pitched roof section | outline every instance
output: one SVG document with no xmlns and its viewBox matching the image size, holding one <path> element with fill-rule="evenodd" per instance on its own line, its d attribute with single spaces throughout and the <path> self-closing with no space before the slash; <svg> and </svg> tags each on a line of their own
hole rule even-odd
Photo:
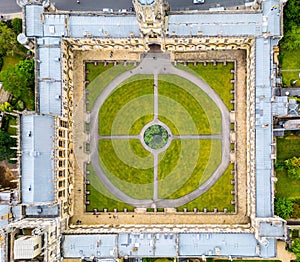
<svg viewBox="0 0 300 262">
<path fill-rule="evenodd" d="M 50 203 L 54 201 L 54 162 L 53 158 L 54 152 L 53 153 L 54 141 L 54 117 L 50 116 L 28 115 L 23 115 L 21 118 L 21 131 L 22 165 L 21 170 L 22 202 L 26 204 Z"/>
<path fill-rule="evenodd" d="M 26 36 L 36 36 L 38 37 L 43 36 L 43 27 L 41 21 L 41 15 L 43 12 L 43 7 L 39 5 L 26 5 L 25 8 L 25 17 L 26 27 L 25 25 L 26 31 Z"/>
<path fill-rule="evenodd" d="M 196 35 L 200 32 L 205 36 L 216 36 L 220 34 L 224 36 L 260 35 L 262 32 L 261 30 L 262 16 L 260 13 L 254 14 L 244 14 L 240 15 L 238 19 L 236 14 L 231 14 L 222 13 L 218 14 L 191 14 L 173 15 L 169 16 L 169 35 L 174 33 L 179 36 L 183 36 Z"/>
<path fill-rule="evenodd" d="M 273 162 L 271 158 L 272 152 L 272 105 L 271 101 L 272 95 L 272 91 L 270 78 L 271 66 L 270 57 L 272 42 L 271 44 L 270 39 L 258 38 L 256 41 L 256 116 L 256 213 L 257 217 L 273 217 L 273 197 L 272 172 Z"/>
<path fill-rule="evenodd" d="M 85 37 L 89 34 L 95 37 L 105 37 L 109 35 L 113 37 L 129 37 L 131 32 L 132 33 L 137 36 L 139 35 L 139 26 L 135 16 L 109 16 L 111 15 L 103 16 L 87 16 L 74 15 L 70 16 L 68 25 L 69 27 L 70 37 Z"/>
<path fill-rule="evenodd" d="M 38 65 L 39 69 L 38 71 L 39 103 L 39 107 L 40 113 L 45 114 L 51 114 L 61 115 L 61 71 L 60 54 L 60 50 L 59 46 L 53 45 L 47 45 L 41 46 L 38 50 Z"/>
</svg>

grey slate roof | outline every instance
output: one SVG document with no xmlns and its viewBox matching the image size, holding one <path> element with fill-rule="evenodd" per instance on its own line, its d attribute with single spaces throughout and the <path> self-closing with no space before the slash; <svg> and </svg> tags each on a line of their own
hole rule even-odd
<svg viewBox="0 0 300 262">
<path fill-rule="evenodd" d="M 37 206 L 27 206 L 26 209 L 26 216 L 37 217 L 51 217 L 58 216 L 59 214 L 58 205 L 48 206 L 50 205 L 39 205 Z"/>
<path fill-rule="evenodd" d="M 7 218 L 3 219 L 7 214 L 8 216 L 9 210 L 10 208 L 8 204 L 0 204 L 0 228 L 4 228 L 8 223 L 8 219 Z"/>
<path fill-rule="evenodd" d="M 46 47 L 42 46 L 38 49 L 38 68 L 39 66 L 38 75 L 39 101 L 40 113 L 45 114 L 51 114 L 51 113 L 59 115 L 61 114 L 61 73 L 60 52 L 60 48 L 56 46 L 51 46 L 47 45 Z"/>
<path fill-rule="evenodd" d="M 46 37 L 52 37 L 56 36 L 59 37 L 66 35 L 67 35 L 65 24 L 66 15 L 60 14 L 59 16 L 58 14 L 54 15 L 50 14 L 46 14 L 44 17 L 44 27 L 43 25 L 44 35 Z"/>
<path fill-rule="evenodd" d="M 54 143 L 54 119 L 52 116 L 24 115 L 21 118 L 21 143 L 22 155 L 21 159 L 22 163 L 21 168 L 21 192 L 22 202 L 26 204 L 50 203 L 54 201 L 54 161 L 53 159 L 54 155 L 53 151 Z"/>
<path fill-rule="evenodd" d="M 176 256 L 176 234 L 148 234 L 139 233 L 135 234 L 120 234 L 118 242 L 119 254 L 120 256 L 139 257 L 172 257 Z"/>
<path fill-rule="evenodd" d="M 261 224 L 260 222 L 260 226 L 259 235 L 262 237 L 277 237 L 279 238 L 284 237 L 285 234 L 284 229 L 283 223 L 274 223 L 262 222 Z"/>
<path fill-rule="evenodd" d="M 242 14 L 237 18 L 237 14 L 229 14 L 222 13 L 218 14 L 189 14 L 171 15 L 169 18 L 169 35 L 173 34 L 174 31 L 176 35 L 182 36 L 197 35 L 199 30 L 206 36 L 216 36 L 221 33 L 224 36 L 230 36 L 253 35 L 259 35 L 262 33 L 261 28 L 262 16 L 260 13 L 256 14 Z"/>
<path fill-rule="evenodd" d="M 272 116 L 271 112 L 272 106 L 271 102 L 272 92 L 271 84 L 270 80 L 271 68 L 270 56 L 272 44 L 270 39 L 258 38 L 256 41 L 256 213 L 257 217 L 273 217 L 273 190 L 271 178 L 273 173 L 272 169 L 273 163 L 271 159 L 272 149 Z"/>
<path fill-rule="evenodd" d="M 258 243 L 253 234 L 220 234 L 216 233 L 212 234 L 208 233 L 206 234 L 179 234 L 179 255 L 187 257 L 188 256 L 214 256 L 218 255 L 224 257 L 234 256 L 245 257 L 256 257 L 260 255 L 263 257 L 274 257 L 276 253 L 274 242 L 272 239 L 268 242 L 272 244 L 266 247 Z"/>
<path fill-rule="evenodd" d="M 89 257 L 94 256 L 98 258 L 111 258 L 128 256 L 129 257 L 187 257 L 218 256 L 227 257 L 231 256 L 248 257 L 272 257 L 276 256 L 275 240 L 271 239 L 266 239 L 264 243 L 259 243 L 255 238 L 254 234 L 216 233 L 187 234 L 183 233 L 177 234 L 170 233 L 160 234 L 154 234 L 133 233 L 129 234 L 108 234 L 86 235 L 64 235 L 62 250 L 64 258 L 72 258 Z"/>
<path fill-rule="evenodd" d="M 278 116 L 287 115 L 288 111 L 288 97 L 286 96 L 275 96 L 272 105 L 272 115 L 274 116 Z"/>
<path fill-rule="evenodd" d="M 117 234 L 103 235 L 88 235 L 64 235 L 63 241 L 62 248 L 63 257 L 68 258 L 73 258 L 88 257 L 95 256 L 101 258 L 112 258 L 116 257 Z"/>
<path fill-rule="evenodd" d="M 40 113 L 45 114 L 55 114 L 60 115 L 61 113 L 61 83 L 59 82 L 55 82 L 46 81 L 42 82 L 39 82 L 39 93 L 40 109 Z"/>
<path fill-rule="evenodd" d="M 38 50 L 39 70 L 39 75 L 38 77 L 40 81 L 42 81 L 46 79 L 48 80 L 49 79 L 53 81 L 56 80 L 61 80 L 61 75 L 60 68 L 61 70 L 60 55 L 60 48 L 58 47 L 40 47 Z"/>
<path fill-rule="evenodd" d="M 41 21 L 41 15 L 43 12 L 43 7 L 39 5 L 26 5 L 25 8 L 26 34 L 26 36 L 35 36 L 40 37 L 38 36 L 43 36 L 43 29 Z"/>
<path fill-rule="evenodd" d="M 131 32 L 138 37 L 139 33 L 139 26 L 135 16 L 109 16 L 111 15 L 103 16 L 78 16 L 72 15 L 69 20 L 69 28 L 71 37 L 86 37 L 87 32 L 92 35 L 96 37 L 105 37 L 107 32 L 110 36 L 115 37 L 129 37 Z"/>
</svg>

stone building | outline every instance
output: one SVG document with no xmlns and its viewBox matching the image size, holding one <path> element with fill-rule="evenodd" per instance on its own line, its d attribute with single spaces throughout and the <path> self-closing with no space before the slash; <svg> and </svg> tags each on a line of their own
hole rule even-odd
<svg viewBox="0 0 300 262">
<path fill-rule="evenodd" d="M 237 257 L 269 258 L 276 257 L 276 241 L 286 239 L 286 222 L 274 214 L 274 176 L 273 169 L 274 147 L 272 124 L 272 99 L 276 81 L 273 53 L 282 35 L 282 18 L 283 0 L 255 1 L 252 6 L 237 10 L 171 12 L 167 2 L 160 0 L 134 0 L 135 14 L 129 12 L 124 15 L 119 13 L 59 11 L 49 0 L 17 0 L 23 11 L 23 33 L 18 37 L 19 41 L 35 53 L 36 69 L 36 111 L 19 115 L 19 167 L 18 188 L 12 192 L 10 201 L 0 202 L 0 256 L 3 261 L 26 260 L 59 261 L 65 259 L 116 260 L 123 258 L 162 257 L 191 258 L 222 257 L 230 258 Z M 239 155 L 232 153 L 229 157 L 233 164 L 242 155 L 245 163 L 243 173 L 246 177 L 244 185 L 237 185 L 238 193 L 244 191 L 244 217 L 236 223 L 224 214 L 218 214 L 225 222 L 190 224 L 185 222 L 177 224 L 138 224 L 106 223 L 106 214 L 88 214 L 90 220 L 101 219 L 99 224 L 87 224 L 80 219 L 73 219 L 79 215 L 73 210 L 84 204 L 84 165 L 88 159 L 82 149 L 89 137 L 81 127 L 74 124 L 82 111 L 88 116 L 83 102 L 85 81 L 82 68 L 78 64 L 82 54 L 93 57 L 96 53 L 105 61 L 139 63 L 144 55 L 151 51 L 155 50 L 169 55 L 171 62 L 197 62 L 200 58 L 214 62 L 230 60 L 243 67 L 241 74 L 245 95 L 241 101 L 233 101 L 235 108 L 230 114 L 230 121 L 236 124 L 240 109 L 245 109 L 242 128 L 243 140 L 233 131 L 230 138 L 232 143 L 245 144 L 244 151 Z M 166 210 L 166 216 L 171 216 L 170 210 Z M 28 248 L 34 243 L 35 250 Z M 122 214 L 113 214 L 122 219 Z M 238 58 L 243 57 L 244 65 Z M 241 85 L 237 79 L 235 85 Z"/>
</svg>

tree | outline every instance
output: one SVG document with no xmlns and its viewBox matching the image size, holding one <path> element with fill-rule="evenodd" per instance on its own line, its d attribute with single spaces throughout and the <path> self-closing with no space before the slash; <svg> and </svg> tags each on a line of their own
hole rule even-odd
<svg viewBox="0 0 300 262">
<path fill-rule="evenodd" d="M 292 249 L 292 251 L 297 257 L 297 261 L 299 261 L 300 257 L 300 240 L 299 238 L 295 238 L 293 241 L 291 251 Z"/>
<path fill-rule="evenodd" d="M 34 61 L 32 60 L 23 60 L 25 61 L 21 61 L 12 68 L 8 68 L 0 73 L 0 81 L 2 81 L 3 89 L 13 95 L 17 99 L 25 96 L 29 97 L 33 93 L 34 87 Z"/>
<path fill-rule="evenodd" d="M 16 70 L 20 72 L 21 74 L 25 76 L 26 81 L 26 85 L 29 87 L 34 87 L 34 60 L 23 60 L 16 64 Z"/>
<path fill-rule="evenodd" d="M 295 50 L 299 48 L 300 46 L 300 27 L 297 25 L 292 25 L 290 29 L 285 32 L 284 37 L 284 41 L 281 43 L 281 47 L 288 50 Z"/>
<path fill-rule="evenodd" d="M 284 8 L 284 20 L 283 18 L 284 24 L 284 28 L 285 32 L 289 31 L 290 30 L 292 26 L 300 24 L 300 4 L 299 0 L 289 0 L 286 4 Z"/>
<path fill-rule="evenodd" d="M 8 25 L 3 22 L 0 22 L 0 56 L 3 56 L 7 54 L 12 54 L 16 53 L 18 54 L 25 55 L 24 49 L 22 45 L 18 43 L 17 39 L 17 35 L 13 29 L 8 27 Z"/>
<path fill-rule="evenodd" d="M 16 34 L 17 35 L 21 33 L 22 33 L 22 19 L 18 18 L 14 18 L 11 22 L 12 27 L 13 29 Z"/>
<path fill-rule="evenodd" d="M 284 161 L 287 169 L 288 175 L 290 177 L 295 179 L 299 179 L 300 177 L 300 158 L 292 157 L 294 158 L 288 159 Z"/>
<path fill-rule="evenodd" d="M 294 210 L 293 203 L 291 200 L 283 197 L 276 197 L 275 200 L 274 204 L 275 214 L 279 216 L 284 219 L 289 219 Z"/>
<path fill-rule="evenodd" d="M 12 107 L 10 103 L 9 102 L 5 102 L 2 104 L 0 104 L 0 111 L 7 112 L 11 112 L 12 111 Z"/>
<path fill-rule="evenodd" d="M 16 145 L 16 140 L 11 137 L 10 136 L 8 133 L 1 130 L 0 131 L 0 161 L 7 159 L 9 160 L 11 158 L 16 157 L 16 150 L 11 149 L 11 147 L 15 147 Z"/>
</svg>

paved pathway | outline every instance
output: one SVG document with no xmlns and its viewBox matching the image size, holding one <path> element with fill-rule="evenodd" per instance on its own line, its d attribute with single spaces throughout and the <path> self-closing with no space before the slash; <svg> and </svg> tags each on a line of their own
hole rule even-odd
<svg viewBox="0 0 300 262">
<path fill-rule="evenodd" d="M 156 72 L 154 75 L 154 120 L 157 120 L 158 118 L 158 75 Z"/>
<path fill-rule="evenodd" d="M 213 135 L 176 135 L 172 136 L 172 139 L 197 139 L 195 140 L 204 139 L 221 139 L 223 138 L 222 135 L 217 135 L 211 134 Z"/>
<path fill-rule="evenodd" d="M 229 137 L 230 127 L 230 121 L 228 109 L 218 95 L 211 89 L 209 85 L 197 77 L 185 71 L 180 70 L 172 66 L 168 55 L 164 54 L 148 54 L 143 59 L 138 67 L 128 72 L 125 72 L 113 80 L 104 90 L 95 102 L 90 116 L 91 122 L 90 140 L 91 150 L 91 162 L 96 173 L 108 190 L 118 198 L 125 202 L 137 207 L 171 207 L 180 206 L 191 201 L 200 195 L 204 193 L 217 181 L 227 168 L 230 158 L 230 141 Z M 130 77 L 137 74 L 148 74 L 150 73 L 154 75 L 154 115 L 158 115 L 158 111 L 157 78 L 158 74 L 175 74 L 192 82 L 204 91 L 214 102 L 220 109 L 222 117 L 222 135 L 209 135 L 205 138 L 199 134 L 197 138 L 191 134 L 190 138 L 198 139 L 218 139 L 222 138 L 222 162 L 212 176 L 206 181 L 196 190 L 178 199 L 158 199 L 158 194 L 157 190 L 158 186 L 158 157 L 154 155 L 154 191 L 152 200 L 148 199 L 140 200 L 135 199 L 129 196 L 116 187 L 106 176 L 99 164 L 98 147 L 98 141 L 99 137 L 98 132 L 98 112 L 104 102 L 117 86 Z M 127 138 L 130 136 L 113 136 L 116 138 Z M 109 137 L 103 136 L 99 138 L 109 139 Z M 135 135 L 131 138 L 137 138 Z"/>
<path fill-rule="evenodd" d="M 100 136 L 99 134 L 98 139 L 140 139 L 140 136 L 138 135 L 120 135 L 104 136 Z"/>
</svg>

